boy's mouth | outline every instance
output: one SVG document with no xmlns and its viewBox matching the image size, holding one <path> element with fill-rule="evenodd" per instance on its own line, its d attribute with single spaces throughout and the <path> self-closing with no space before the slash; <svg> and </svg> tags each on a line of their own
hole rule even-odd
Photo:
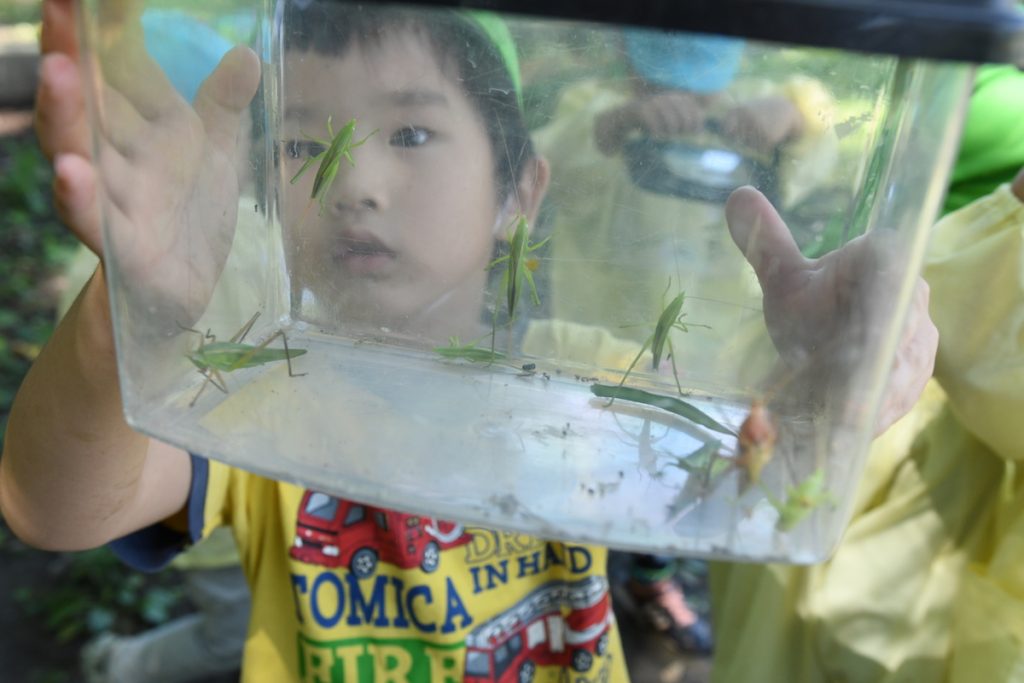
<svg viewBox="0 0 1024 683">
<path fill-rule="evenodd" d="M 397 254 L 382 242 L 371 235 L 343 235 L 337 244 L 334 253 L 335 260 L 341 264 L 347 272 L 357 275 L 373 275 L 381 273 L 392 266 Z"/>
</svg>

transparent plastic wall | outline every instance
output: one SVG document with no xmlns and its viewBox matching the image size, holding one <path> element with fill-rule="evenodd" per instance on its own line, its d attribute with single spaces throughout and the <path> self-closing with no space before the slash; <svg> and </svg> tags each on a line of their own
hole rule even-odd
<svg viewBox="0 0 1024 683">
<path fill-rule="evenodd" d="M 740 559 L 810 562 L 825 558 L 841 533 L 879 413 L 930 226 L 943 194 L 970 78 L 967 67 L 701 36 L 460 12 L 311 2 L 182 4 L 92 1 L 83 14 L 104 213 L 105 244 L 126 414 L 135 428 L 202 455 L 337 496 L 443 519 L 626 548 Z M 737 243 L 762 259 L 760 281 Z M 779 268 L 797 273 L 779 294 Z"/>
</svg>

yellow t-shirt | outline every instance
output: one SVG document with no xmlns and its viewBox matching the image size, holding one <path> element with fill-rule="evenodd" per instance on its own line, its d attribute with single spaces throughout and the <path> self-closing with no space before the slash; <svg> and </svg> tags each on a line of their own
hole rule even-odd
<svg viewBox="0 0 1024 683">
<path fill-rule="evenodd" d="M 360 504 L 252 474 L 218 463 L 195 458 L 190 510 L 194 536 L 204 535 L 221 524 L 233 527 L 254 601 L 243 665 L 245 683 L 294 681 L 349 683 L 353 681 L 557 681 L 628 681 L 610 601 L 604 548 L 546 541 L 523 534 L 498 532 Z"/>
</svg>

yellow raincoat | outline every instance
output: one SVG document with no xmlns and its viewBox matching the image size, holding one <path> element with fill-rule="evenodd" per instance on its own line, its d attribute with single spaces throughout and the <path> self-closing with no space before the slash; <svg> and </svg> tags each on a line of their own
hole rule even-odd
<svg viewBox="0 0 1024 683">
<path fill-rule="evenodd" d="M 916 408 L 874 443 L 858 493 L 853 520 L 832 560 L 816 566 L 713 564 L 711 574 L 716 643 L 713 680 L 731 683 L 840 681 L 880 683 L 946 681 L 959 683 L 1024 681 L 1024 445 L 1024 206 L 1005 186 L 945 218 L 935 227 L 925 272 L 932 294 L 932 316 L 942 335 L 935 376 Z"/>
</svg>

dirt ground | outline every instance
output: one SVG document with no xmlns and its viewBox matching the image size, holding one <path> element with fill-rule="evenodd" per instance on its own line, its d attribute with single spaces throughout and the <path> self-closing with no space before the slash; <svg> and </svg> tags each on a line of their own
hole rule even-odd
<svg viewBox="0 0 1024 683">
<path fill-rule="evenodd" d="M 28 619 L 17 596 L 46 590 L 53 579 L 57 557 L 31 550 L 7 536 L 0 548 L 0 616 L 0 670 L 4 681 L 32 683 L 77 683 L 77 642 L 63 646 L 55 643 L 43 624 Z M 5 527 L 0 526 L 0 533 L 8 534 Z"/>
</svg>

